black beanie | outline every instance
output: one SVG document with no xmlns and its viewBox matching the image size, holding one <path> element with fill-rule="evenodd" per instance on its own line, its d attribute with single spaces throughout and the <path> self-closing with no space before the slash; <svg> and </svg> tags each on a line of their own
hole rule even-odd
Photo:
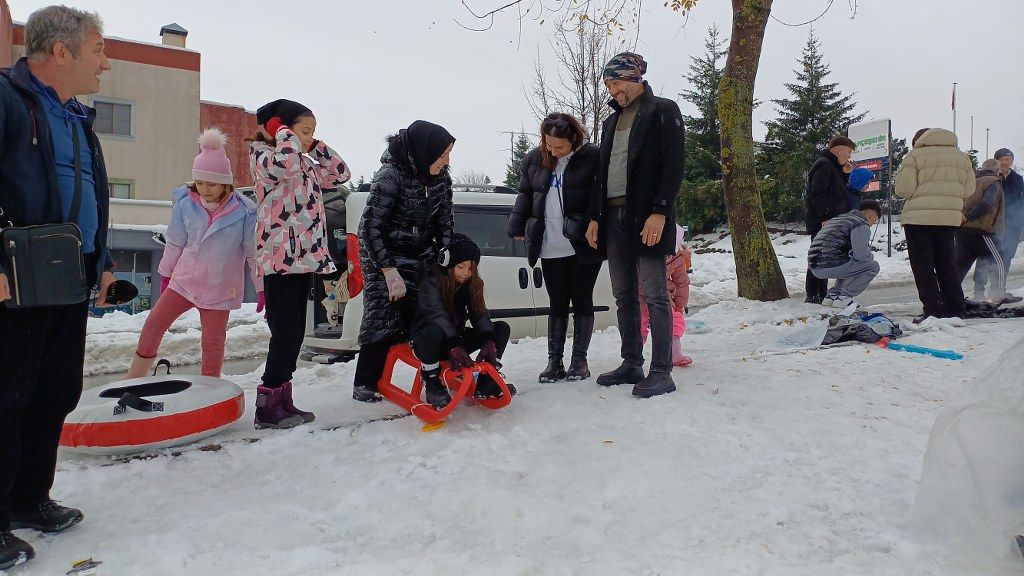
<svg viewBox="0 0 1024 576">
<path fill-rule="evenodd" d="M 460 233 L 454 233 L 447 249 L 448 256 L 443 267 L 446 269 L 450 269 L 462 262 L 471 260 L 478 265 L 482 256 L 478 245 L 467 236 Z"/>
<path fill-rule="evenodd" d="M 262 126 L 266 126 L 267 122 L 271 119 L 275 117 L 279 118 L 284 125 L 289 127 L 295 124 L 299 116 L 306 114 L 312 114 L 311 110 L 305 106 L 297 102 L 285 99 L 279 99 L 264 105 L 257 109 L 256 116 L 257 123 Z"/>
</svg>

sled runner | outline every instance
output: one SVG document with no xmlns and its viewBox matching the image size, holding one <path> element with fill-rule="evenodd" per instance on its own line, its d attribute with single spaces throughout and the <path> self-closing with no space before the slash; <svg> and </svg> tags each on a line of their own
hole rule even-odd
<svg viewBox="0 0 1024 576">
<path fill-rule="evenodd" d="M 499 409 L 511 403 L 511 394 L 502 376 L 494 366 L 486 362 L 480 362 L 459 372 L 449 370 L 447 361 L 441 363 L 441 380 L 451 391 L 452 401 L 441 410 L 436 410 L 422 399 L 423 383 L 419 372 L 420 362 L 415 356 L 409 344 L 405 343 L 395 345 L 390 348 L 384 370 L 378 383 L 378 391 L 383 397 L 405 409 L 424 422 L 429 424 L 443 421 L 466 398 L 472 399 L 475 403 L 490 409 Z M 502 395 L 498 398 L 478 399 L 473 397 L 477 378 L 481 374 L 489 374 L 502 390 Z M 392 382 L 395 366 L 400 361 L 416 369 L 416 374 L 410 392 Z"/>
</svg>

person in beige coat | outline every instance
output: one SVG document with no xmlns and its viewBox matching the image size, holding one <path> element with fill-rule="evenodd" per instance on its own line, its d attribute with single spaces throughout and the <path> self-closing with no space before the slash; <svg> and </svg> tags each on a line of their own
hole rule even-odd
<svg viewBox="0 0 1024 576">
<path fill-rule="evenodd" d="M 895 182 L 895 194 L 905 200 L 901 220 L 906 238 L 912 271 L 924 310 L 917 322 L 929 316 L 940 317 L 962 317 L 964 312 L 964 296 L 955 260 L 955 234 L 963 220 L 964 200 L 975 192 L 975 176 L 971 159 L 958 149 L 956 135 L 943 128 L 920 129 L 913 138 L 913 149 L 904 157 Z"/>
</svg>

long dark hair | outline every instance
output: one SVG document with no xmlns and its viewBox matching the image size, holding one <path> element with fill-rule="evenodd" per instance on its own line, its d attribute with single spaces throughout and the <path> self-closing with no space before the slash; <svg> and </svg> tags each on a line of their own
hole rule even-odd
<svg viewBox="0 0 1024 576">
<path fill-rule="evenodd" d="M 271 147 L 276 147 L 277 142 L 274 135 L 267 136 L 260 130 L 258 125 L 256 132 L 252 136 L 245 139 L 246 142 L 259 142 L 264 143 Z M 289 128 L 303 118 L 310 117 L 316 117 L 310 112 L 305 112 L 296 117 L 294 122 L 290 125 L 288 125 Z"/>
<path fill-rule="evenodd" d="M 470 297 L 470 308 L 473 313 L 479 316 L 487 312 L 484 296 L 484 283 L 480 275 L 475 261 L 471 261 L 472 276 L 466 284 L 461 284 L 454 278 L 454 265 L 446 269 L 439 266 L 435 267 L 435 273 L 445 306 L 450 315 L 454 315 L 454 300 L 456 292 L 463 287 L 468 288 Z"/>
<path fill-rule="evenodd" d="M 577 119 L 571 115 L 562 113 L 551 113 L 541 123 L 540 127 L 541 141 L 540 147 L 543 166 L 548 170 L 554 171 L 558 161 L 549 151 L 544 140 L 545 135 L 569 140 L 573 150 L 577 149 L 587 140 L 587 134 Z"/>
</svg>

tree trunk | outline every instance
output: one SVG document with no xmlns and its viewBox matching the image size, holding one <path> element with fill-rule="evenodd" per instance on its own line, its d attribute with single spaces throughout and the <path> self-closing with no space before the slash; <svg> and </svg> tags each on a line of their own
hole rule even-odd
<svg viewBox="0 0 1024 576">
<path fill-rule="evenodd" d="M 724 76 L 719 86 L 718 110 L 721 133 L 721 153 L 725 198 L 737 276 L 738 296 L 750 299 L 766 301 L 788 298 L 788 291 L 765 222 L 761 198 L 758 190 L 752 132 L 753 92 L 765 30 L 773 0 L 732 0 L 733 10 L 732 34 Z"/>
</svg>

